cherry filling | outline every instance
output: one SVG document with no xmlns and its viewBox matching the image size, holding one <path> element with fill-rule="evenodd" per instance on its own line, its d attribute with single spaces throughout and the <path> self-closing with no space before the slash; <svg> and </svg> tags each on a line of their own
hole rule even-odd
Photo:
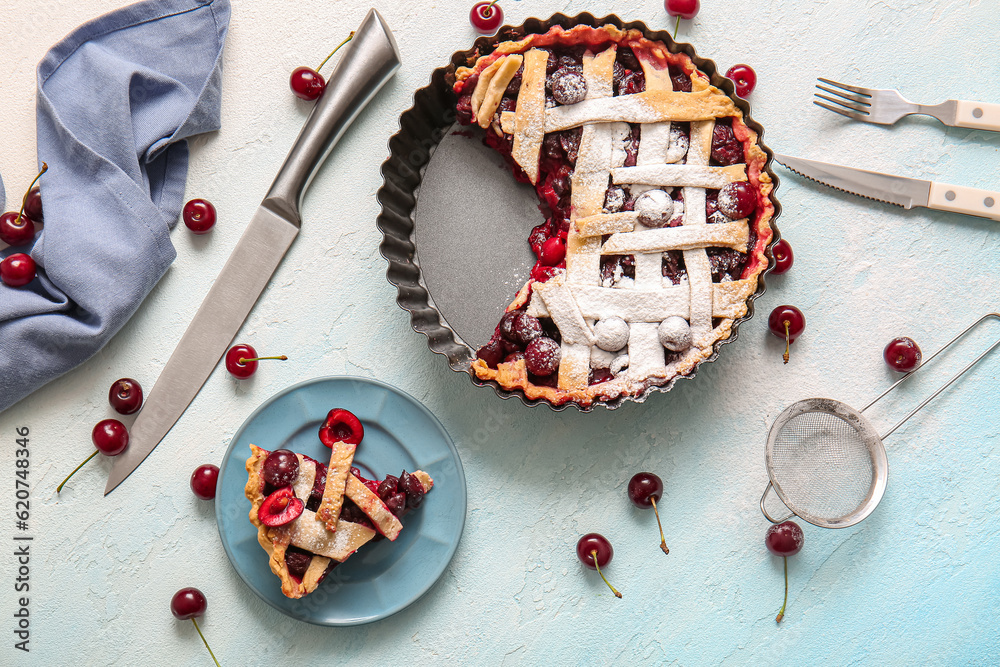
<svg viewBox="0 0 1000 667">
<path fill-rule="evenodd" d="M 545 222 L 532 228 L 527 240 L 537 259 L 530 275 L 535 282 L 545 282 L 565 267 L 565 250 L 570 221 L 572 179 L 579 152 L 583 127 L 551 133 L 544 136 L 539 163 L 539 177 L 535 187 Z M 551 321 L 528 316 L 523 309 L 506 313 L 489 341 L 475 353 L 493 370 L 501 363 L 525 360 L 530 380 L 537 385 L 557 386 L 560 336 Z M 547 107 L 579 103 L 587 95 L 587 85 L 582 73 L 582 56 L 588 49 L 595 54 L 609 47 L 608 43 L 593 45 L 556 46 L 544 49 L 548 51 L 545 94 Z M 712 225 L 752 216 L 757 207 L 757 196 L 747 184 L 733 184 L 739 186 L 723 192 L 714 189 L 706 192 L 706 219 Z M 485 133 L 484 142 L 503 156 L 517 181 L 528 182 L 526 175 L 511 157 L 513 136 L 499 133 L 501 113 L 515 110 L 523 76 L 523 66 L 508 85 L 490 128 Z M 614 96 L 638 94 L 646 90 L 645 74 L 632 48 L 620 47 L 615 60 L 612 87 Z M 713 130 L 710 166 L 726 166 L 746 162 L 744 147 L 734 131 L 731 118 L 719 118 Z M 748 255 L 724 248 L 707 249 L 714 282 L 741 279 Z M 604 287 L 626 286 L 635 277 L 635 260 L 631 255 L 601 257 L 601 280 Z M 604 213 L 635 210 L 636 198 L 628 187 L 609 183 L 604 202 Z M 479 79 L 475 74 L 461 83 L 456 110 L 459 124 L 472 125 L 471 95 Z M 670 251 L 663 254 L 662 275 L 678 285 L 687 274 L 682 251 Z M 624 143 L 626 167 L 636 166 L 641 138 L 641 124 L 631 124 Z M 692 92 L 691 75 L 671 64 L 668 72 L 675 91 Z M 676 141 L 684 147 L 689 143 L 690 123 L 672 123 Z M 614 378 L 609 369 L 593 369 L 589 383 L 598 384 Z M 676 203 L 675 210 L 683 211 L 683 188 L 664 188 Z M 683 223 L 682 212 L 658 221 L 661 226 L 673 227 Z M 748 247 L 755 246 L 757 234 L 752 224 Z M 515 321 L 527 328 L 515 331 Z"/>
</svg>

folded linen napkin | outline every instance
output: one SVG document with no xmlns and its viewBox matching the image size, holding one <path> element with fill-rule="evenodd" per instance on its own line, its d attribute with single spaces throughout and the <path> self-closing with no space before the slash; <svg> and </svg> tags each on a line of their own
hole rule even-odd
<svg viewBox="0 0 1000 667">
<path fill-rule="evenodd" d="M 230 0 L 150 0 L 125 7 L 82 25 L 53 47 L 37 67 L 37 155 L 50 168 L 40 181 L 45 223 L 29 252 L 38 265 L 38 278 L 26 287 L 16 289 L 0 284 L 0 413 L 39 387 L 90 358 L 124 325 L 176 256 L 168 231 L 177 221 L 182 205 L 188 161 L 187 137 L 220 128 L 221 58 L 230 16 Z M 0 258 L 15 251 L 6 248 Z"/>
</svg>

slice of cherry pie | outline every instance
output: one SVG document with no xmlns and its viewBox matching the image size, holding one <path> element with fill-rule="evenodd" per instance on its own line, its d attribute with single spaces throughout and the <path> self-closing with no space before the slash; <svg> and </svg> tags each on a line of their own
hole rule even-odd
<svg viewBox="0 0 1000 667">
<path fill-rule="evenodd" d="M 268 555 L 270 569 L 281 581 L 282 594 L 291 598 L 299 598 L 312 592 L 329 572 L 367 542 L 384 537 L 394 541 L 403 527 L 399 519 L 406 511 L 419 507 L 425 494 L 433 487 L 433 479 L 423 471 L 403 472 L 398 478 L 390 475 L 381 481 L 365 479 L 358 468 L 350 466 L 350 459 L 340 488 L 328 484 L 328 466 L 304 455 L 284 450 L 268 451 L 250 444 L 251 454 L 246 463 L 248 475 L 245 494 L 251 504 L 249 519 L 258 528 L 258 541 Z M 346 443 L 334 443 L 331 463 L 338 464 L 344 461 L 344 451 L 349 451 L 352 458 L 354 446 L 336 447 Z M 336 517 L 327 511 L 322 519 L 320 512 L 332 505 L 336 507 Z M 339 495 L 333 503 L 326 503 L 330 494 Z"/>
<path fill-rule="evenodd" d="M 746 315 L 760 275 L 769 265 L 765 251 L 772 238 L 772 180 L 764 169 L 767 158 L 738 106 L 682 53 L 671 53 L 663 43 L 649 40 L 639 31 L 580 25 L 567 30 L 557 25 L 548 32 L 498 44 L 494 51 L 455 71 L 458 122 L 483 127 L 486 143 L 504 156 L 518 180 L 534 184 L 546 221 L 531 230 L 527 240 L 538 258 L 528 282 L 517 293 L 487 344 L 478 350 L 472 369 L 478 377 L 556 404 L 573 401 L 586 406 L 596 399 L 638 394 L 690 372 L 713 354 L 715 344 L 732 336 L 734 322 Z"/>
</svg>

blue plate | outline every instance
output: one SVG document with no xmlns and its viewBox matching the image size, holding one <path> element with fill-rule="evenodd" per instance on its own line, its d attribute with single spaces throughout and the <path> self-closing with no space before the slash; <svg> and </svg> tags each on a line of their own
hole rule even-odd
<svg viewBox="0 0 1000 667">
<path fill-rule="evenodd" d="M 463 468 L 456 448 L 440 422 L 421 404 L 400 390 L 378 381 L 353 377 L 330 377 L 311 380 L 288 388 L 265 402 L 250 416 L 235 435 L 221 465 L 216 501 L 216 514 L 220 536 L 229 559 L 243 581 L 268 604 L 294 619 L 325 626 L 347 626 L 367 623 L 387 617 L 416 601 L 439 579 L 455 553 L 464 527 L 468 495 Z M 330 573 L 313 593 L 296 601 L 281 594 L 279 579 L 270 571 L 267 554 L 257 542 L 257 530 L 247 518 L 251 507 L 243 492 L 247 479 L 245 464 L 251 443 L 268 450 L 286 448 L 326 463 L 330 452 L 318 439 L 318 430 L 330 409 L 339 407 L 352 411 L 362 422 L 366 433 L 353 463 L 371 478 L 420 469 L 430 474 L 436 484 L 419 509 L 404 516 L 404 528 L 395 542 L 384 540 L 368 544 Z"/>
</svg>

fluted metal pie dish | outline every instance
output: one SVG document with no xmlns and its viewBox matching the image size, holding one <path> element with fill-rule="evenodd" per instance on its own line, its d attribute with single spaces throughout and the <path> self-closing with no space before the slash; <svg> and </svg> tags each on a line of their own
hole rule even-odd
<svg viewBox="0 0 1000 667">
<path fill-rule="evenodd" d="M 614 15 L 598 19 L 587 13 L 572 17 L 558 14 L 546 20 L 530 19 L 520 26 L 502 28 L 496 36 L 478 38 L 473 49 L 454 53 L 449 64 L 434 71 L 429 85 L 416 91 L 413 106 L 400 116 L 400 130 L 389 140 L 390 156 L 382 167 L 384 183 L 377 196 L 383 209 L 377 221 L 384 238 L 379 250 L 389 263 L 387 279 L 398 288 L 398 304 L 410 313 L 413 329 L 426 335 L 431 350 L 447 357 L 452 370 L 468 373 L 474 384 L 491 386 L 502 399 L 517 396 L 526 406 L 544 402 L 557 411 L 571 404 L 586 412 L 598 404 L 614 409 L 625 400 L 643 402 L 653 390 L 668 391 L 679 377 L 694 377 L 696 368 L 647 387 L 639 393 L 597 399 L 587 406 L 572 402 L 558 404 L 525 395 L 524 390 L 504 388 L 495 381 L 480 379 L 472 370 L 476 349 L 488 342 L 507 303 L 527 277 L 535 259 L 525 240 L 531 227 L 541 221 L 535 189 L 516 182 L 503 165 L 503 159 L 455 123 L 457 96 L 452 90 L 457 69 L 492 51 L 498 43 L 548 31 L 553 26 L 613 26 L 622 30 L 639 30 L 646 39 L 663 43 L 671 53 L 683 53 L 743 113 L 743 123 L 758 136 L 756 144 L 767 158 L 762 168 L 776 189 L 777 180 L 770 168 L 772 153 L 761 141 L 763 128 L 751 118 L 749 104 L 735 95 L 733 82 L 719 74 L 714 62 L 697 56 L 692 46 L 675 43 L 666 32 L 652 31 L 640 22 L 626 23 Z M 753 301 L 765 291 L 763 274 L 775 264 L 768 247 L 764 253 L 768 267 L 756 278 L 756 288 L 746 301 L 746 313 L 732 322 L 731 335 L 714 343 L 704 363 L 715 360 L 722 344 L 736 339 L 739 324 L 753 316 Z M 770 228 L 771 244 L 780 237 L 773 222 L 781 210 L 771 190 L 769 198 L 774 210 L 764 229 Z"/>
</svg>

